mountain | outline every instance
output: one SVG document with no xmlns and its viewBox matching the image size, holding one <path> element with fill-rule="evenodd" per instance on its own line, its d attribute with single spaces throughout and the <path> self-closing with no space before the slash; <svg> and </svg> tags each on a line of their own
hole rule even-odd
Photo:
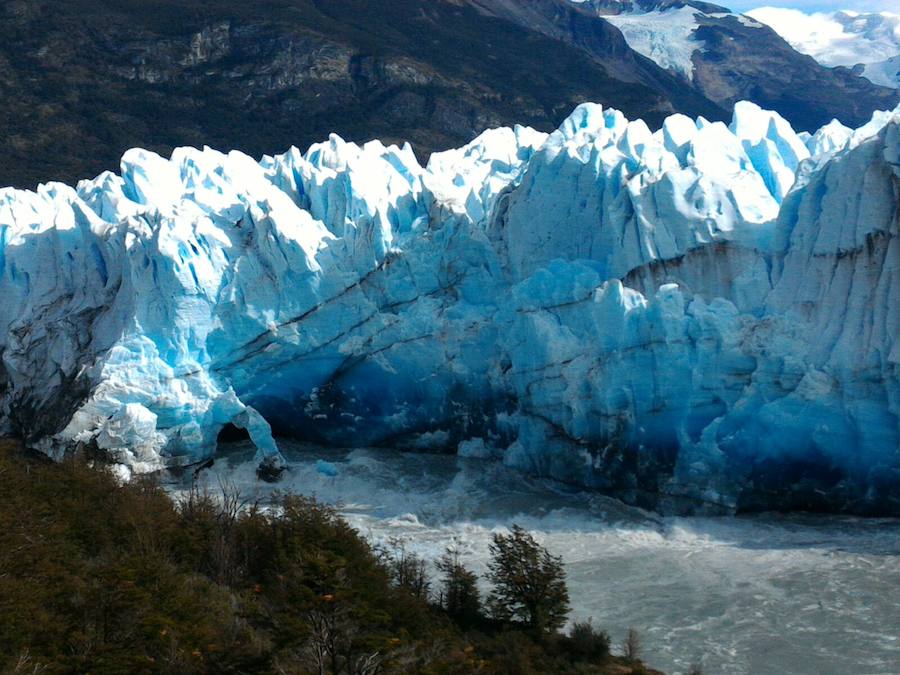
<svg viewBox="0 0 900 675">
<path fill-rule="evenodd" d="M 876 13 L 859 13 L 848 11 L 806 14 L 799 10 L 769 7 L 763 7 L 752 11 L 747 14 L 777 30 L 797 51 L 811 56 L 826 66 L 846 66 L 877 84 L 900 89 L 900 15 L 886 12 Z"/>
<path fill-rule="evenodd" d="M 875 83 L 900 88 L 900 53 L 883 61 L 865 64 L 861 70 L 860 74 Z"/>
<path fill-rule="evenodd" d="M 900 342 L 897 193 L 900 186 L 900 110 L 879 114 L 858 131 L 833 123 L 811 135 L 797 134 L 782 116 L 742 101 L 729 125 L 674 114 L 655 132 L 615 110 L 583 103 L 550 135 L 524 127 L 489 130 L 462 148 L 433 155 L 423 168 L 409 146 L 355 145 L 339 138 L 257 162 L 243 153 L 179 148 L 170 159 L 137 148 L 124 154 L 120 174 L 105 173 L 74 188 L 53 182 L 36 191 L 0 190 L 0 376 L 1 432 L 25 435 L 29 444 L 55 457 L 79 448 L 106 453 L 128 473 L 199 462 L 215 454 L 219 434 L 246 430 L 268 475 L 281 470 L 278 434 L 343 447 L 380 445 L 494 458 L 512 467 L 615 494 L 630 502 L 673 512 L 723 512 L 786 508 L 900 514 Z"/>
<path fill-rule="evenodd" d="M 780 112 L 801 129 L 812 130 L 834 118 L 856 127 L 876 109 L 894 108 L 898 94 L 843 71 L 831 71 L 796 53 L 770 30 L 704 3 L 640 5 L 635 20 L 665 22 L 677 13 L 697 25 L 678 45 L 696 42 L 693 79 L 665 60 L 662 66 L 630 45 L 623 6 L 562 0 L 396 0 L 261 0 L 253 5 L 235 0 L 127 0 L 111 3 L 94 0 L 10 0 L 0 5 L 0 185 L 31 187 L 50 179 L 72 182 L 115 167 L 123 151 L 143 146 L 167 155 L 181 144 L 241 150 L 257 157 L 291 145 L 306 147 L 333 132 L 360 143 L 376 136 L 390 142 L 410 141 L 423 161 L 431 152 L 465 144 L 485 128 L 519 122 L 550 132 L 576 104 L 589 100 L 617 106 L 630 117 L 641 117 L 654 129 L 673 111 L 724 121 L 736 99 L 747 98 Z"/>
<path fill-rule="evenodd" d="M 224 149 L 239 148 L 257 157 L 295 144 L 305 148 L 334 132 L 354 140 L 410 140 L 420 155 L 466 143 L 485 128 L 518 122 L 550 130 L 575 106 L 585 100 L 615 101 L 623 110 L 656 124 L 676 109 L 720 119 L 726 111 L 680 84 L 648 60 L 640 67 L 657 75 L 662 84 L 621 77 L 580 50 L 506 20 L 488 17 L 460 0 L 368 2 L 360 0 L 262 0 L 251 5 L 237 0 L 131 0 L 109 3 L 98 0 L 11 0 L 0 5 L 0 90 L 5 104 L 0 111 L 0 185 L 34 186 L 41 180 L 60 179 L 72 182 L 116 167 L 120 155 L 130 147 L 147 147 L 168 154 L 175 146 L 207 144 Z M 609 35 L 624 59 L 640 59 L 613 28 Z"/>
<path fill-rule="evenodd" d="M 900 98 L 898 92 L 875 86 L 849 70 L 824 68 L 814 60 L 798 52 L 771 28 L 750 17 L 734 13 L 718 5 L 690 0 L 568 0 L 580 11 L 601 17 L 619 28 L 632 48 L 679 76 L 696 91 L 727 110 L 739 100 L 750 100 L 780 113 L 801 130 L 812 131 L 834 118 L 852 126 L 861 125 L 876 108 L 894 108 Z"/>
<path fill-rule="evenodd" d="M 625 79 L 639 77 L 650 86 L 658 75 L 637 75 L 634 68 L 627 72 L 617 71 L 611 61 L 621 62 L 620 50 L 611 50 L 609 24 L 620 30 L 628 47 L 677 78 L 681 90 L 695 92 L 729 111 L 738 100 L 750 100 L 779 112 L 801 130 L 812 131 L 834 118 L 854 126 L 864 123 L 875 109 L 892 108 L 900 101 L 900 93 L 872 83 L 847 70 L 826 68 L 795 50 L 772 29 L 755 20 L 710 3 L 686 0 L 471 0 L 490 16 L 502 17 L 582 49 Z"/>
</svg>

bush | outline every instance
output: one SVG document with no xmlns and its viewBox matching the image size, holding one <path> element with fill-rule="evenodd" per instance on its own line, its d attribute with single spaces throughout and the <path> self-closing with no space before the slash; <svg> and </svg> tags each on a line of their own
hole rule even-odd
<svg viewBox="0 0 900 675">
<path fill-rule="evenodd" d="M 531 535 L 518 525 L 514 525 L 509 535 L 495 534 L 490 548 L 491 556 L 487 578 L 494 586 L 488 598 L 488 604 L 495 619 L 523 624 L 540 632 L 553 631 L 564 625 L 569 608 L 569 598 L 562 561 L 537 543 Z"/>
<path fill-rule="evenodd" d="M 591 622 L 575 622 L 571 629 L 568 640 L 568 650 L 574 660 L 594 663 L 598 663 L 606 659 L 610 653 L 610 636 L 605 632 L 595 630 Z"/>
<path fill-rule="evenodd" d="M 0 448 L 0 671 L 11 670 L 26 662 L 29 672 L 158 672 L 189 673 L 223 669 L 260 670 L 269 662 L 265 637 L 235 610 L 243 602 L 233 589 L 219 584 L 184 562 L 194 557 L 185 547 L 179 514 L 169 497 L 149 481 L 137 480 L 123 486 L 109 473 L 74 460 L 57 465 L 41 461 L 16 460 L 7 448 Z"/>
</svg>

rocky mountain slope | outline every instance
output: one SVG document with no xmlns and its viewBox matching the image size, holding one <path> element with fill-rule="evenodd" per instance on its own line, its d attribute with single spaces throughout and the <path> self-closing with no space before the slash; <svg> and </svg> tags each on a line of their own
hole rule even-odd
<svg viewBox="0 0 900 675">
<path fill-rule="evenodd" d="M 900 89 L 900 14 L 886 12 L 874 13 L 861 13 L 846 11 L 807 14 L 799 10 L 773 7 L 762 7 L 748 13 L 754 18 L 772 27 L 800 52 L 811 56 L 826 66 L 844 66 L 877 84 Z"/>
<path fill-rule="evenodd" d="M 608 22 L 609 7 L 563 0 L 399 0 L 376 2 L 357 0 L 262 0 L 251 5 L 233 0 L 127 0 L 110 4 L 96 0 L 9 0 L 0 9 L 0 185 L 31 187 L 49 178 L 72 182 L 115 167 L 124 150 L 140 145 L 167 154 L 178 145 L 237 148 L 257 157 L 294 144 L 304 148 L 334 132 L 353 140 L 411 141 L 419 157 L 467 142 L 485 128 L 517 122 L 552 131 L 575 104 L 589 99 L 612 105 L 656 128 L 667 114 L 678 111 L 712 120 L 727 119 L 732 102 L 744 97 L 778 110 L 800 128 L 811 129 L 835 117 L 855 127 L 876 108 L 892 108 L 896 95 L 848 73 L 830 71 L 797 54 L 772 33 L 700 4 L 694 39 L 706 46 L 693 54 L 695 73 L 691 82 L 632 48 L 618 27 Z"/>
<path fill-rule="evenodd" d="M 804 54 L 799 53 L 773 29 L 749 17 L 736 14 L 719 5 L 693 0 L 569 0 L 580 11 L 602 17 L 622 31 L 629 46 L 679 76 L 696 91 L 717 104 L 729 109 L 738 100 L 751 100 L 784 116 L 798 129 L 811 131 L 834 118 L 852 126 L 861 125 L 876 108 L 893 108 L 900 99 L 898 92 L 872 84 L 849 70 L 826 68 Z M 571 41 L 578 43 L 581 39 L 575 34 Z"/>
<path fill-rule="evenodd" d="M 111 4 L 93 0 L 13 0 L 0 6 L 0 144 L 0 185 L 32 186 L 45 179 L 78 180 L 115 166 L 124 150 L 140 145 L 167 153 L 176 145 L 209 145 L 225 149 L 237 148 L 257 156 L 293 145 L 305 147 L 336 132 L 350 139 L 410 140 L 423 158 L 432 151 L 463 144 L 488 127 L 519 122 L 550 130 L 582 100 L 614 101 L 629 114 L 645 116 L 654 125 L 676 109 L 721 118 L 725 111 L 695 93 L 682 91 L 670 77 L 667 89 L 640 82 L 640 78 L 623 79 L 578 49 L 502 19 L 490 18 L 459 1 L 263 0 L 252 4 L 229 0 L 184 3 L 176 0 L 133 0 Z M 626 57 L 633 57 L 619 34 L 611 32 Z M 644 69 L 659 70 L 648 60 Z"/>
<path fill-rule="evenodd" d="M 582 104 L 550 135 L 523 127 L 496 129 L 421 166 L 409 147 L 348 144 L 339 138 L 257 162 L 244 154 L 181 148 L 169 160 L 142 149 L 125 154 L 120 171 L 71 187 L 55 183 L 34 192 L 0 189 L 0 432 L 15 432 L 54 457 L 81 446 L 105 451 L 130 472 L 195 462 L 211 457 L 223 429 L 245 428 L 269 472 L 279 468 L 278 434 L 345 447 L 381 445 L 495 458 L 515 468 L 608 492 L 642 505 L 679 512 L 793 508 L 900 514 L 900 342 L 898 222 L 900 110 L 880 114 L 857 131 L 833 123 L 810 136 L 797 134 L 781 116 L 743 101 L 729 125 L 674 114 L 657 130 L 597 104 Z"/>
</svg>

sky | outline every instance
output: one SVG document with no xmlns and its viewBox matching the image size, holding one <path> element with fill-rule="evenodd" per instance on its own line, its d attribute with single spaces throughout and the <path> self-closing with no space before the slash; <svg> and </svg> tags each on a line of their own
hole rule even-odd
<svg viewBox="0 0 900 675">
<path fill-rule="evenodd" d="M 801 10 L 805 12 L 827 12 L 839 10 L 854 10 L 860 12 L 886 11 L 900 13 L 900 0 L 711 0 L 717 4 L 725 5 L 732 10 L 742 12 L 762 6 L 784 7 Z"/>
</svg>

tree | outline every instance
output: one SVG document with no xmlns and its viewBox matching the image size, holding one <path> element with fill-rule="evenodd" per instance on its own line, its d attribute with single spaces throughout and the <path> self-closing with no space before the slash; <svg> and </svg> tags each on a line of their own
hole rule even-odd
<svg viewBox="0 0 900 675">
<path fill-rule="evenodd" d="M 495 533 L 490 547 L 491 559 L 488 565 L 489 570 L 486 577 L 494 586 L 488 598 L 488 604 L 494 617 L 499 620 L 520 623 L 541 632 L 556 630 L 564 624 L 569 610 L 569 596 L 565 580 L 565 574 L 561 558 L 552 555 L 521 527 L 514 525 L 509 535 Z"/>
<path fill-rule="evenodd" d="M 398 538 L 391 538 L 388 542 L 388 547 L 383 553 L 385 562 L 392 579 L 397 587 L 405 589 L 416 598 L 427 601 L 429 596 L 431 582 L 428 578 L 426 561 L 421 557 L 406 550 L 405 542 Z"/>
<path fill-rule="evenodd" d="M 643 650 L 642 641 L 638 632 L 635 628 L 631 627 L 628 632 L 622 644 L 622 648 L 623 656 L 629 660 L 636 661 L 640 659 Z"/>
<path fill-rule="evenodd" d="M 458 551 L 448 548 L 437 562 L 435 567 L 442 573 L 440 597 L 440 604 L 450 617 L 460 625 L 464 627 L 469 627 L 476 623 L 481 616 L 481 604 L 479 592 L 477 586 L 477 577 L 461 563 Z"/>
</svg>

